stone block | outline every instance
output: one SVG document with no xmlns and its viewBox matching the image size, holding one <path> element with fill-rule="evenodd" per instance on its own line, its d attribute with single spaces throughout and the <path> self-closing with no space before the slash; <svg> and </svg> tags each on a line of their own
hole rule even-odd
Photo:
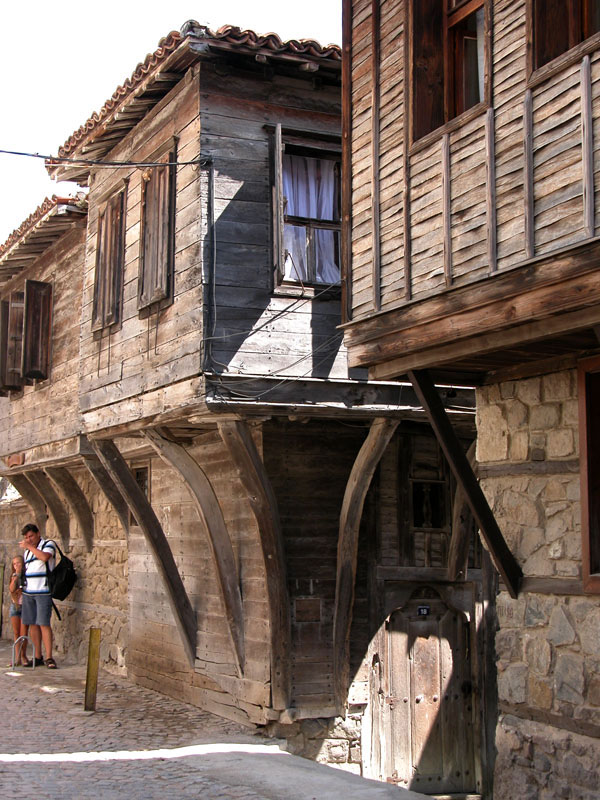
<svg viewBox="0 0 600 800">
<path fill-rule="evenodd" d="M 600 608 L 593 608 L 588 614 L 583 622 L 579 625 L 579 637 L 583 653 L 587 655 L 600 656 Z"/>
<path fill-rule="evenodd" d="M 548 431 L 547 440 L 546 451 L 548 458 L 564 458 L 575 455 L 575 440 L 572 428 L 561 428 Z"/>
<path fill-rule="evenodd" d="M 547 548 L 543 548 L 535 552 L 529 557 L 525 561 L 522 566 L 524 574 L 529 576 L 546 577 L 551 577 L 554 573 L 554 562 L 548 558 Z"/>
<path fill-rule="evenodd" d="M 509 435 L 509 458 L 511 462 L 527 461 L 529 452 L 529 436 L 527 431 L 518 431 Z"/>
<path fill-rule="evenodd" d="M 594 706 L 600 707 L 600 676 L 594 676 L 590 681 L 587 695 L 587 699 L 590 704 Z"/>
<path fill-rule="evenodd" d="M 572 374 L 569 370 L 551 374 L 543 376 L 542 381 L 543 401 L 562 400 L 572 397 Z"/>
<path fill-rule="evenodd" d="M 501 504 L 505 513 L 509 518 L 521 525 L 530 526 L 541 526 L 543 519 L 543 510 L 537 502 L 526 495 L 512 491 L 506 491 L 503 495 Z"/>
<path fill-rule="evenodd" d="M 525 528 L 522 532 L 519 547 L 519 553 L 521 557 L 527 558 L 545 544 L 545 538 L 543 529 L 539 527 L 533 527 L 531 528 Z"/>
<path fill-rule="evenodd" d="M 501 410 L 498 406 L 492 405 L 477 409 L 477 429 L 478 433 L 477 444 L 477 460 L 481 462 L 506 460 L 508 453 L 508 427 Z"/>
<path fill-rule="evenodd" d="M 581 576 L 579 563 L 577 562 L 565 560 L 557 560 L 555 564 L 556 575 L 561 577 L 570 578 L 578 578 Z"/>
<path fill-rule="evenodd" d="M 540 636 L 529 636 L 525 644 L 525 658 L 531 669 L 535 673 L 540 676 L 547 676 L 550 670 L 552 659 L 552 648 L 548 641 Z"/>
<path fill-rule="evenodd" d="M 555 602 L 553 599 L 539 595 L 530 595 L 527 601 L 524 620 L 527 627 L 546 626 L 549 622 L 550 616 Z"/>
<path fill-rule="evenodd" d="M 527 684 L 528 668 L 526 664 L 521 663 L 511 664 L 498 674 L 498 695 L 500 699 L 510 703 L 520 704 L 526 702 L 527 694 Z"/>
<path fill-rule="evenodd" d="M 524 380 L 518 382 L 516 391 L 517 397 L 530 406 L 539 404 L 541 401 L 541 379 L 537 377 Z"/>
<path fill-rule="evenodd" d="M 550 544 L 548 550 L 548 554 L 549 558 L 554 560 L 561 559 L 564 554 L 564 544 L 563 540 L 559 539 Z"/>
<path fill-rule="evenodd" d="M 575 654 L 567 653 L 560 653 L 557 658 L 554 676 L 555 690 L 557 699 L 575 705 L 579 705 L 583 704 L 584 680 L 584 665 L 583 658 Z"/>
<path fill-rule="evenodd" d="M 552 430 L 558 426 L 560 419 L 560 408 L 558 404 L 549 403 L 531 407 L 529 417 L 529 422 L 531 430 L 540 431 Z"/>
<path fill-rule="evenodd" d="M 498 660 L 508 663 L 521 660 L 522 656 L 522 645 L 520 632 L 514 629 L 502 629 L 497 632 L 496 639 L 496 653 Z"/>
<path fill-rule="evenodd" d="M 517 399 L 510 401 L 506 403 L 506 418 L 509 430 L 514 431 L 527 426 L 529 409 L 527 405 Z"/>
<path fill-rule="evenodd" d="M 570 619 L 567 615 L 563 606 L 559 605 L 554 608 L 550 618 L 550 622 L 546 636 L 547 640 L 556 646 L 572 644 L 576 638 L 576 633 Z"/>
<path fill-rule="evenodd" d="M 579 405 L 577 400 L 566 400 L 562 405 L 562 423 L 564 426 L 571 427 L 578 431 L 579 419 Z"/>
<path fill-rule="evenodd" d="M 548 679 L 544 679 L 530 674 L 528 680 L 528 704 L 533 707 L 544 710 L 551 710 L 553 701 L 553 691 L 551 683 Z"/>
<path fill-rule="evenodd" d="M 516 397 L 517 387 L 517 383 L 514 381 L 505 381 L 499 385 L 500 395 L 502 399 L 508 399 Z"/>
<path fill-rule="evenodd" d="M 550 477 L 546 482 L 542 494 L 544 500 L 548 503 L 566 501 L 567 497 L 566 487 L 564 481 L 554 477 Z"/>
<path fill-rule="evenodd" d="M 349 757 L 349 742 L 344 740 L 336 739 L 327 739 L 323 741 L 323 746 L 318 756 L 317 761 L 335 764 L 347 762 Z"/>
</svg>

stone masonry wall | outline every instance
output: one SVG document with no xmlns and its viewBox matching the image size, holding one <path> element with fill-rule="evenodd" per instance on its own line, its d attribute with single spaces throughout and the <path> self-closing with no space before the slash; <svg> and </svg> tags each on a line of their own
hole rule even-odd
<svg viewBox="0 0 600 800">
<path fill-rule="evenodd" d="M 95 520 L 94 545 L 91 553 L 87 553 L 79 526 L 71 515 L 70 541 L 67 546 L 58 535 L 52 519 L 47 520 L 46 538 L 54 538 L 74 562 L 78 575 L 78 580 L 72 592 L 65 601 L 57 601 L 62 620 L 53 615 L 54 652 L 60 668 L 61 659 L 83 663 L 87 657 L 90 627 L 101 628 L 101 667 L 116 674 L 126 674 L 125 663 L 129 638 L 127 541 L 115 514 L 109 509 L 108 502 L 87 474 L 82 471 L 72 473 L 90 501 Z M 21 499 L 0 506 L 0 559 L 5 565 L 5 577 L 2 601 L 2 637 L 12 639 L 12 629 L 8 614 L 9 599 L 8 586 L 11 558 L 20 553 L 18 543 L 22 526 L 34 520 L 30 509 Z"/>
<path fill-rule="evenodd" d="M 497 731 L 497 756 L 494 799 L 503 800 L 517 796 L 527 800 L 549 800 L 553 798 L 588 800 L 600 796 L 600 597 L 581 593 L 581 520 L 578 451 L 578 409 L 576 372 L 562 372 L 484 387 L 477 392 L 478 461 L 482 486 L 507 541 L 527 577 L 550 579 L 543 593 L 523 592 L 516 601 L 501 591 L 497 604 L 499 627 L 496 640 L 500 716 Z M 570 579 L 572 588 L 553 589 L 552 579 Z"/>
</svg>

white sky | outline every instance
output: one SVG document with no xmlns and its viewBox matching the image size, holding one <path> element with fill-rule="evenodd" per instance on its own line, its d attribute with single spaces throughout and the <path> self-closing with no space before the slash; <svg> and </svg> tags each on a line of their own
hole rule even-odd
<svg viewBox="0 0 600 800">
<path fill-rule="evenodd" d="M 147 53 L 156 49 L 159 39 L 192 18 L 215 29 L 226 23 L 252 29 L 259 33 L 276 32 L 283 38 L 315 38 L 322 44 L 341 43 L 341 0 L 213 0 L 209 2 L 182 0 L 100 0 L 96 2 L 58 3 L 47 0 L 0 0 L 0 30 L 3 36 L 0 51 L 0 149 L 55 155 L 59 146 L 103 104 L 144 59 Z M 48 177 L 41 159 L 11 156 L 0 153 L 0 244 L 33 212 L 46 196 L 67 194 L 74 185 L 53 183 Z"/>
</svg>

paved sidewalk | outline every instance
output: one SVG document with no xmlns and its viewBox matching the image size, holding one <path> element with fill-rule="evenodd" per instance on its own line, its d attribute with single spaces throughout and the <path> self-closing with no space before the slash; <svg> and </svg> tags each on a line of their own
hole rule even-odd
<svg viewBox="0 0 600 800">
<path fill-rule="evenodd" d="M 126 680 L 104 673 L 100 675 L 96 713 L 87 713 L 82 709 L 86 667 L 61 663 L 55 672 L 44 668 L 10 670 L 10 644 L 5 640 L 0 642 L 0 691 L 4 720 L 0 759 L 0 798 L 19 795 L 46 800 L 159 800 L 167 796 L 182 800 L 339 800 L 416 800 L 424 796 L 368 780 L 285 753 L 280 748 L 281 742 L 256 735 L 249 729 L 132 684 Z"/>
</svg>

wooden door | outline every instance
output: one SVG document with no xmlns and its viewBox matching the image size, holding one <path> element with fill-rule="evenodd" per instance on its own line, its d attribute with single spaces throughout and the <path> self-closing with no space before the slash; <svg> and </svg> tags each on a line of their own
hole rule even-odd
<svg viewBox="0 0 600 800">
<path fill-rule="evenodd" d="M 430 584 L 416 587 L 405 604 L 393 612 L 386 622 L 383 637 L 385 645 L 383 682 L 388 713 L 378 719 L 386 721 L 381 732 L 386 743 L 382 777 L 390 782 L 427 794 L 471 794 L 477 791 L 474 739 L 476 717 L 473 666 L 471 657 L 473 637 L 468 614 L 452 604 L 453 587 L 447 585 L 442 592 Z"/>
</svg>

